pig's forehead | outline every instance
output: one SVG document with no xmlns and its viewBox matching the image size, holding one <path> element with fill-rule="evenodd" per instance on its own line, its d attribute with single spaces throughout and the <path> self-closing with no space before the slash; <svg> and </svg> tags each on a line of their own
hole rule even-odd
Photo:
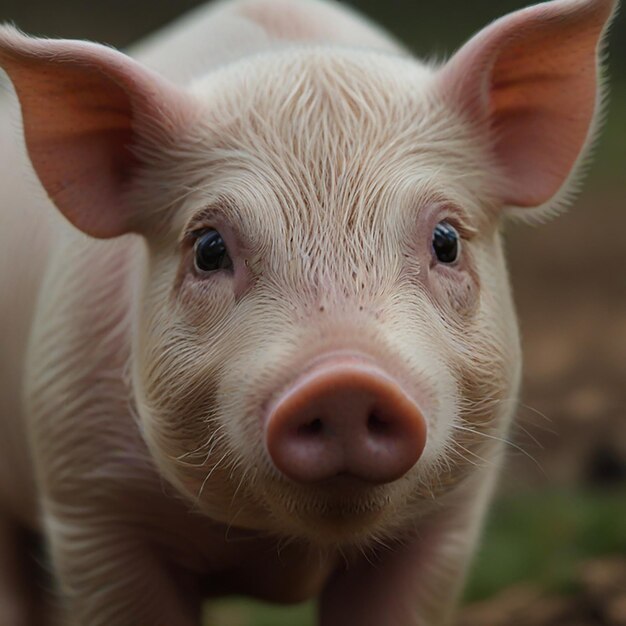
<svg viewBox="0 0 626 626">
<path fill-rule="evenodd" d="M 224 65 L 194 80 L 191 85 L 192 90 L 201 95 L 217 87 L 234 86 L 239 82 L 247 89 L 253 88 L 255 81 L 261 89 L 266 88 L 268 78 L 273 84 L 280 83 L 286 84 L 303 76 L 309 78 L 323 73 L 328 77 L 334 76 L 343 81 L 350 81 L 350 73 L 358 81 L 364 79 L 364 85 L 369 88 L 371 79 L 385 81 L 387 85 L 399 85 L 408 79 L 415 78 L 427 80 L 433 76 L 435 66 L 424 63 L 407 54 L 311 45 L 297 48 L 285 46 L 251 55 Z"/>
<path fill-rule="evenodd" d="M 335 211 L 362 213 L 366 205 L 388 208 L 412 202 L 411 196 L 421 196 L 428 191 L 470 204 L 479 205 L 484 171 L 471 165 L 482 159 L 474 130 L 457 118 L 450 107 L 438 101 L 434 92 L 434 70 L 409 58 L 384 54 L 312 49 L 303 51 L 265 54 L 227 67 L 192 85 L 192 92 L 201 101 L 203 116 L 194 133 L 196 156 L 206 175 L 206 184 L 195 185 L 209 196 L 233 196 L 235 206 L 267 204 L 266 209 L 292 222 L 295 213 L 333 217 Z M 395 195 L 405 195 L 405 201 L 383 202 L 381 197 Z"/>
<path fill-rule="evenodd" d="M 208 121 L 233 133 L 239 125 L 245 135 L 254 126 L 247 123 L 254 117 L 266 122 L 265 127 L 277 132 L 309 131 L 312 139 L 314 128 L 302 123 L 308 120 L 312 124 L 326 123 L 337 127 L 344 134 L 358 126 L 364 132 L 370 123 L 376 123 L 376 130 L 380 130 L 381 122 L 406 122 L 405 116 L 416 117 L 427 102 L 434 73 L 432 69 L 409 57 L 373 52 L 312 47 L 263 53 L 226 66 L 192 83 L 191 90 L 206 107 Z"/>
</svg>

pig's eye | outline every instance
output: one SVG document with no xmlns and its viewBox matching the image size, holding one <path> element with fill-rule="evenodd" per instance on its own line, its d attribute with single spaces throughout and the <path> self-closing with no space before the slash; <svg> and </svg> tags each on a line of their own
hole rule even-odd
<svg viewBox="0 0 626 626">
<path fill-rule="evenodd" d="M 195 263 L 196 269 L 201 272 L 209 272 L 224 269 L 228 269 L 232 268 L 232 261 L 228 253 L 225 242 L 218 231 L 211 229 L 203 229 L 193 234 L 197 237 L 194 247 Z"/>
<path fill-rule="evenodd" d="M 446 221 L 441 221 L 435 228 L 433 235 L 432 245 L 435 256 L 441 263 L 448 264 L 452 264 L 456 262 L 459 256 L 460 250 L 460 236 L 456 229 Z"/>
</svg>

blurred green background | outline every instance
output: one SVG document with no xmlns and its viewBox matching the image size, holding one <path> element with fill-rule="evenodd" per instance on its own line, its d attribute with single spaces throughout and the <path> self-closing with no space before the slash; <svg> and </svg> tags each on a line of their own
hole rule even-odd
<svg viewBox="0 0 626 626">
<path fill-rule="evenodd" d="M 626 559 L 626 11 L 622 12 L 611 31 L 607 72 L 611 95 L 606 124 L 583 192 L 569 213 L 541 227 L 514 226 L 508 230 L 509 255 L 525 348 L 525 371 L 523 401 L 511 450 L 509 465 L 466 591 L 468 602 L 488 598 L 513 585 L 530 581 L 548 592 L 580 593 L 578 568 L 588 559 L 611 555 Z M 32 34 L 93 39 L 124 47 L 200 3 L 193 0 L 119 0 L 88 2 L 77 0 L 0 0 L 0 21 L 11 21 Z M 518 0 L 444 0 L 437 2 L 402 0 L 354 0 L 348 3 L 374 18 L 411 47 L 420 56 L 442 59 L 455 50 L 466 38 L 493 19 L 529 3 Z M 303 626 L 312 624 L 312 607 L 275 610 L 244 602 L 229 603 L 217 609 L 216 622 L 225 626 Z M 626 623 L 626 607 L 623 622 L 611 622 L 600 609 L 591 611 L 585 624 Z M 533 626 L 522 617 L 506 623 Z M 487 626 L 493 623 L 479 620 L 463 623 Z"/>
</svg>

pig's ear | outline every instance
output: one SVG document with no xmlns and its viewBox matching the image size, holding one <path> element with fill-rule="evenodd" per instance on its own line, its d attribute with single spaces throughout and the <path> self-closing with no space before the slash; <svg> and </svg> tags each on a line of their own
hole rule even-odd
<svg viewBox="0 0 626 626">
<path fill-rule="evenodd" d="M 488 132 L 499 176 L 498 187 L 503 203 L 515 207 L 537 207 L 546 204 L 560 191 L 573 173 L 592 137 L 600 103 L 599 82 L 599 62 L 603 34 L 617 4 L 617 0 L 554 0 L 514 13 L 495 22 L 473 38 L 444 66 L 438 77 L 438 86 L 446 100 L 458 104 L 462 111 Z"/>
<path fill-rule="evenodd" d="M 49 196 L 69 221 L 86 233 L 99 238 L 109 238 L 129 232 L 141 232 L 145 217 L 134 213 L 125 193 L 142 162 L 139 154 L 175 135 L 191 106 L 186 96 L 164 80 L 122 53 L 98 44 L 76 41 L 36 39 L 24 36 L 13 27 L 0 27 L 0 65 L 8 74 L 15 87 L 21 106 L 27 150 L 35 170 Z"/>
</svg>

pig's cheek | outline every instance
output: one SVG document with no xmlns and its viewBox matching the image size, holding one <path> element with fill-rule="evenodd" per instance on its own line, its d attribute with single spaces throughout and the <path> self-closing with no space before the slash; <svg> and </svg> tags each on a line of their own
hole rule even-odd
<svg viewBox="0 0 626 626">
<path fill-rule="evenodd" d="M 451 268 L 434 268 L 429 277 L 429 286 L 435 303 L 444 317 L 469 318 L 477 311 L 479 298 L 479 287 L 477 279 L 470 270 L 464 270 L 458 271 Z"/>
<path fill-rule="evenodd" d="M 457 382 L 453 373 L 441 362 L 436 369 L 436 377 L 431 383 L 433 391 L 437 399 L 433 409 L 428 415 L 427 419 L 428 423 L 426 447 L 419 463 L 423 469 L 432 468 L 445 456 L 448 443 L 453 435 L 454 426 L 459 410 L 459 396 Z"/>
<path fill-rule="evenodd" d="M 157 309 L 162 313 L 154 318 L 146 314 L 145 319 L 151 319 L 153 324 L 142 331 L 142 347 L 136 377 L 145 400 L 147 429 L 156 448 L 167 458 L 175 458 L 196 449 L 199 441 L 204 441 L 210 433 L 207 429 L 206 416 L 215 406 L 215 389 L 208 382 L 216 379 L 227 338 L 228 321 L 233 313 L 234 297 L 227 277 L 217 277 L 218 280 L 185 282 L 172 297 L 153 292 L 148 304 L 148 309 Z"/>
<path fill-rule="evenodd" d="M 235 296 L 232 277 L 225 273 L 202 280 L 190 275 L 185 278 L 181 286 L 176 299 L 179 314 L 186 324 L 199 330 L 213 327 L 224 319 L 235 306 Z"/>
<path fill-rule="evenodd" d="M 418 351 L 419 361 L 415 366 L 427 377 L 424 381 L 436 400 L 433 404 L 433 410 L 428 417 L 428 439 L 420 464 L 425 471 L 436 467 L 448 457 L 450 443 L 453 438 L 463 403 L 463 386 L 458 373 L 466 364 L 460 360 L 459 349 L 463 354 L 468 346 L 467 330 L 472 327 L 479 310 L 479 283 L 469 268 L 435 266 L 428 271 L 425 287 L 430 303 L 426 306 L 433 318 L 430 323 L 435 332 L 423 337 L 424 346 Z"/>
</svg>

